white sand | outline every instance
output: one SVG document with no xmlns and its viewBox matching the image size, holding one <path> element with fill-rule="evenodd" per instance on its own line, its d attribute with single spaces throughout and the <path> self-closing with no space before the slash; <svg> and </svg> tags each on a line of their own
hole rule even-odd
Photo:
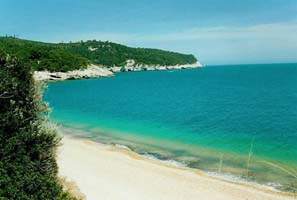
<svg viewBox="0 0 297 200">
<path fill-rule="evenodd" d="M 65 176 L 70 181 L 74 181 L 88 200 L 279 200 L 294 199 L 293 197 L 289 197 L 279 193 L 250 186 L 226 182 L 208 176 L 201 172 L 167 166 L 157 161 L 145 159 L 132 152 L 82 139 L 72 138 L 67 136 L 62 140 L 63 145 L 59 148 L 58 161 L 61 176 Z"/>
</svg>

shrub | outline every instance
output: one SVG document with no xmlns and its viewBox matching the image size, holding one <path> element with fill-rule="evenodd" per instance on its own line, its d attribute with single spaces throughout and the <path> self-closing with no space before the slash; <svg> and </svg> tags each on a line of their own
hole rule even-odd
<svg viewBox="0 0 297 200">
<path fill-rule="evenodd" d="M 40 87 L 37 87 L 32 77 L 31 68 L 15 57 L 9 56 L 0 50 L 0 199 L 19 200 L 42 200 L 53 199 L 57 200 L 68 199 L 73 199 L 68 193 L 64 191 L 57 177 L 58 168 L 55 159 L 56 148 L 59 143 L 59 139 L 56 134 L 56 131 L 46 126 L 48 122 L 47 119 L 46 105 L 42 102 L 42 96 L 40 92 Z"/>
</svg>

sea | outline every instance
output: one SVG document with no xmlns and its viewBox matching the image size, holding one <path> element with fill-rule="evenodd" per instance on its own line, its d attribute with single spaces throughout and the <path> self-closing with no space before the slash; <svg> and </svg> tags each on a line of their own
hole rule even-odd
<svg viewBox="0 0 297 200">
<path fill-rule="evenodd" d="M 88 138 L 102 143 L 123 146 L 146 157 L 160 160 L 173 165 L 201 170 L 211 175 L 234 181 L 240 181 L 260 184 L 280 190 L 293 191 L 297 189 L 297 64 L 255 64 L 253 65 L 236 65 L 210 66 L 194 69 L 180 70 L 129 72 L 119 73 L 112 77 L 106 78 L 50 82 L 45 91 L 44 98 L 51 108 L 50 119 L 64 129 L 64 133 Z"/>
</svg>

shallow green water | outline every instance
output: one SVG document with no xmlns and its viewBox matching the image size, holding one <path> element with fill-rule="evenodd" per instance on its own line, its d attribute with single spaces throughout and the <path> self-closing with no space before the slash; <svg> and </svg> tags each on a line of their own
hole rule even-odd
<svg viewBox="0 0 297 200">
<path fill-rule="evenodd" d="M 45 98 L 53 109 L 51 116 L 53 120 L 69 128 L 71 134 L 81 134 L 108 143 L 117 143 L 125 145 L 142 154 L 153 156 L 165 160 L 173 160 L 188 166 L 197 168 L 212 172 L 235 175 L 242 178 L 280 187 L 276 183 L 282 184 L 282 188 L 289 186 L 297 180 L 297 64 L 275 64 L 268 65 L 217 66 L 194 70 L 121 73 L 111 78 L 69 81 L 50 83 Z"/>
</svg>

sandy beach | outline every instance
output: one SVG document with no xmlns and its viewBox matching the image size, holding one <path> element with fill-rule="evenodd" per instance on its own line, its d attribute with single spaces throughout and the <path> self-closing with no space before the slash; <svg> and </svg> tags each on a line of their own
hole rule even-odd
<svg viewBox="0 0 297 200">
<path fill-rule="evenodd" d="M 95 200 L 99 199 L 110 200 L 121 200 L 125 199 L 134 200 L 222 200 L 287 200 L 295 198 L 280 193 L 257 187 L 241 184 L 232 183 L 216 179 L 205 174 L 203 172 L 179 168 L 172 166 L 166 165 L 161 162 L 147 159 L 142 157 L 131 151 L 90 141 L 86 139 L 75 138 L 68 136 L 64 136 L 61 146 L 58 151 L 58 163 L 60 176 L 65 177 L 68 181 L 75 182 L 78 187 L 88 200 Z"/>
</svg>

